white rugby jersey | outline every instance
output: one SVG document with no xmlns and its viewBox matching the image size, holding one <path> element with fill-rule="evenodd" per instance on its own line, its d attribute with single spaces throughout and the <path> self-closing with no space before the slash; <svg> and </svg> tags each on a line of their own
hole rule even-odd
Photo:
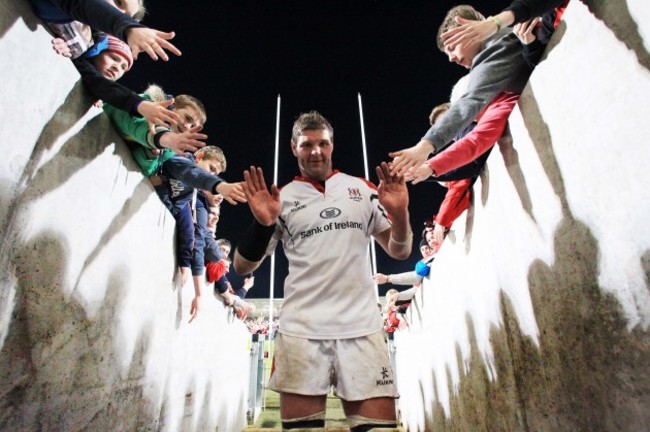
<svg viewBox="0 0 650 432">
<path fill-rule="evenodd" d="M 284 284 L 284 301 L 280 317 L 280 332 L 291 336 L 315 339 L 340 339 L 364 336 L 382 330 L 382 319 L 378 311 L 368 252 L 369 238 L 390 228 L 391 224 L 385 211 L 379 204 L 376 187 L 360 178 L 335 171 L 326 181 L 325 186 L 299 176 L 279 191 L 282 209 L 275 233 L 266 254 L 271 255 L 280 239 L 289 263 L 289 272 Z"/>
</svg>

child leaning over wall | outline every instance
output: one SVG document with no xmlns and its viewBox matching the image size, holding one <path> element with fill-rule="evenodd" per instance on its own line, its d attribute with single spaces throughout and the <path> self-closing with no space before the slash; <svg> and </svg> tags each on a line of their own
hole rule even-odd
<svg viewBox="0 0 650 432">
<path fill-rule="evenodd" d="M 166 60 L 167 56 L 162 48 L 168 49 L 176 55 L 180 55 L 180 51 L 166 40 L 173 37 L 173 33 L 165 33 L 145 27 L 126 13 L 138 16 L 145 14 L 143 6 L 133 0 L 120 0 L 117 5 L 114 1 L 94 0 L 30 0 L 37 16 L 42 19 L 46 27 L 57 37 L 53 42 L 55 50 L 61 54 L 73 58 L 73 63 L 78 70 L 86 87 L 93 97 L 111 104 L 133 115 L 145 117 L 152 127 L 157 123 L 166 122 L 174 123 L 178 120 L 175 114 L 165 109 L 168 102 L 155 103 L 145 100 L 131 90 L 115 82 L 129 69 L 140 51 L 147 51 L 156 61 L 159 55 Z M 97 64 L 98 58 L 91 59 L 106 49 L 109 43 L 113 45 L 125 44 L 120 50 L 128 53 L 130 60 L 127 68 L 123 65 L 99 68 Z M 68 37 L 74 49 L 74 56 L 67 42 L 60 43 L 60 37 Z M 75 47 L 76 42 L 84 46 Z"/>
<path fill-rule="evenodd" d="M 247 202 L 240 183 L 227 183 L 217 176 L 226 168 L 226 160 L 222 150 L 215 146 L 207 146 L 199 150 L 195 154 L 187 153 L 183 156 L 175 155 L 163 162 L 161 166 L 161 185 L 167 188 L 174 216 L 182 215 L 185 210 L 194 201 L 193 215 L 194 219 L 194 239 L 190 264 L 194 286 L 195 294 L 190 311 L 191 318 L 190 322 L 195 319 L 199 310 L 205 270 L 205 238 L 209 235 L 207 225 L 209 202 L 213 200 L 213 195 L 221 194 L 225 199 L 232 203 L 238 202 Z"/>
</svg>

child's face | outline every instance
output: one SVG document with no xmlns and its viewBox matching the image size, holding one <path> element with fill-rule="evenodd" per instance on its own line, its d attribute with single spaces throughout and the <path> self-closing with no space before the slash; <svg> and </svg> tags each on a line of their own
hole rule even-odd
<svg viewBox="0 0 650 432">
<path fill-rule="evenodd" d="M 450 62 L 456 63 L 468 69 L 470 69 L 474 58 L 478 53 L 480 49 L 480 43 L 470 42 L 462 42 L 450 47 L 445 46 L 445 52 L 448 56 Z"/>
<path fill-rule="evenodd" d="M 230 246 L 229 248 L 226 244 L 222 244 L 218 246 L 221 250 L 225 258 L 228 258 L 230 253 Z"/>
<path fill-rule="evenodd" d="M 196 165 L 205 171 L 210 173 L 214 175 L 219 175 L 222 171 L 222 167 L 221 163 L 215 160 L 205 158 L 201 152 L 196 157 Z"/>
<path fill-rule="evenodd" d="M 104 51 L 92 58 L 94 65 L 104 77 L 110 80 L 115 81 L 122 77 L 128 68 L 127 60 L 121 56 L 112 52 Z"/>
<path fill-rule="evenodd" d="M 213 202 L 216 207 L 218 216 L 220 213 L 220 206 L 224 199 L 222 195 L 220 194 L 215 194 L 213 198 Z"/>
<path fill-rule="evenodd" d="M 219 207 L 214 207 L 216 208 L 211 208 L 209 213 L 208 216 L 207 226 L 209 230 L 214 232 L 218 223 L 219 219 Z"/>
<path fill-rule="evenodd" d="M 195 109 L 188 107 L 174 109 L 176 113 L 182 117 L 182 123 L 172 127 L 172 132 L 182 133 L 189 129 L 197 126 L 202 125 L 199 119 L 200 117 L 198 113 Z"/>
<path fill-rule="evenodd" d="M 437 245 L 434 238 L 433 231 L 427 231 L 426 236 L 426 240 L 428 244 L 430 249 L 433 250 Z"/>
<path fill-rule="evenodd" d="M 133 17 L 138 11 L 140 7 L 139 0 L 105 0 L 110 4 L 127 15 Z"/>
</svg>

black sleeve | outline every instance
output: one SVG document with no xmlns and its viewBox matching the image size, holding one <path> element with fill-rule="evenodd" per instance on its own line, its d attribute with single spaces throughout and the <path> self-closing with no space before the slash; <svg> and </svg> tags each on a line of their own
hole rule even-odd
<svg viewBox="0 0 650 432">
<path fill-rule="evenodd" d="M 50 0 L 59 7 L 73 19 L 87 24 L 91 27 L 113 35 L 126 42 L 125 32 L 128 28 L 135 27 L 144 27 L 139 22 L 120 11 L 103 0 Z"/>
<path fill-rule="evenodd" d="M 541 17 L 542 19 L 540 27 L 536 31 L 536 39 L 531 43 L 527 45 L 523 45 L 523 55 L 528 65 L 532 68 L 536 66 L 543 54 L 549 41 L 555 30 L 555 22 L 557 14 L 556 9 L 552 9 L 545 12 Z"/>
<path fill-rule="evenodd" d="M 271 226 L 263 226 L 255 219 L 241 238 L 237 246 L 237 250 L 241 257 L 251 262 L 259 262 L 264 258 L 266 250 L 275 231 L 275 224 Z"/>
<path fill-rule="evenodd" d="M 545 12 L 556 7 L 560 6 L 565 3 L 566 0 L 514 0 L 504 11 L 510 10 L 515 16 L 515 20 L 514 24 L 524 22 L 530 19 L 541 15 Z"/>
<path fill-rule="evenodd" d="M 229 282 L 225 274 L 219 280 L 215 282 L 214 289 L 217 293 L 222 294 L 228 291 L 229 286 Z"/>
<path fill-rule="evenodd" d="M 130 89 L 106 78 L 92 65 L 90 59 L 81 58 L 73 60 L 73 63 L 81 75 L 84 84 L 92 96 L 132 115 L 142 117 L 137 110 L 137 104 L 146 100 Z"/>
<path fill-rule="evenodd" d="M 531 43 L 527 45 L 523 45 L 522 54 L 528 65 L 532 68 L 534 68 L 540 59 L 545 49 L 545 45 L 536 40 Z"/>
<path fill-rule="evenodd" d="M 247 290 L 242 287 L 240 289 L 234 290 L 236 295 L 242 299 L 246 298 L 247 292 Z"/>
<path fill-rule="evenodd" d="M 186 188 L 199 189 L 211 191 L 213 194 L 217 194 L 216 187 L 224 180 L 219 177 L 200 168 L 195 164 L 194 160 L 177 155 L 175 155 L 165 161 L 163 165 L 163 172 L 169 177 L 178 180 L 183 183 Z"/>
</svg>

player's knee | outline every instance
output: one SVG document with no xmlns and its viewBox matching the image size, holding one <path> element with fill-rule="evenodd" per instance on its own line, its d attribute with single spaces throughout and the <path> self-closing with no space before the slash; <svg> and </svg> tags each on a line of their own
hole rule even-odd
<svg viewBox="0 0 650 432">
<path fill-rule="evenodd" d="M 282 427 L 283 431 L 292 431 L 294 432 L 303 431 L 315 432 L 324 431 L 325 423 L 325 411 L 322 411 L 308 416 L 288 419 L 282 417 Z"/>
<path fill-rule="evenodd" d="M 395 420 L 377 419 L 356 415 L 348 416 L 348 422 L 350 426 L 350 432 L 394 432 L 398 430 L 397 425 Z"/>
</svg>

